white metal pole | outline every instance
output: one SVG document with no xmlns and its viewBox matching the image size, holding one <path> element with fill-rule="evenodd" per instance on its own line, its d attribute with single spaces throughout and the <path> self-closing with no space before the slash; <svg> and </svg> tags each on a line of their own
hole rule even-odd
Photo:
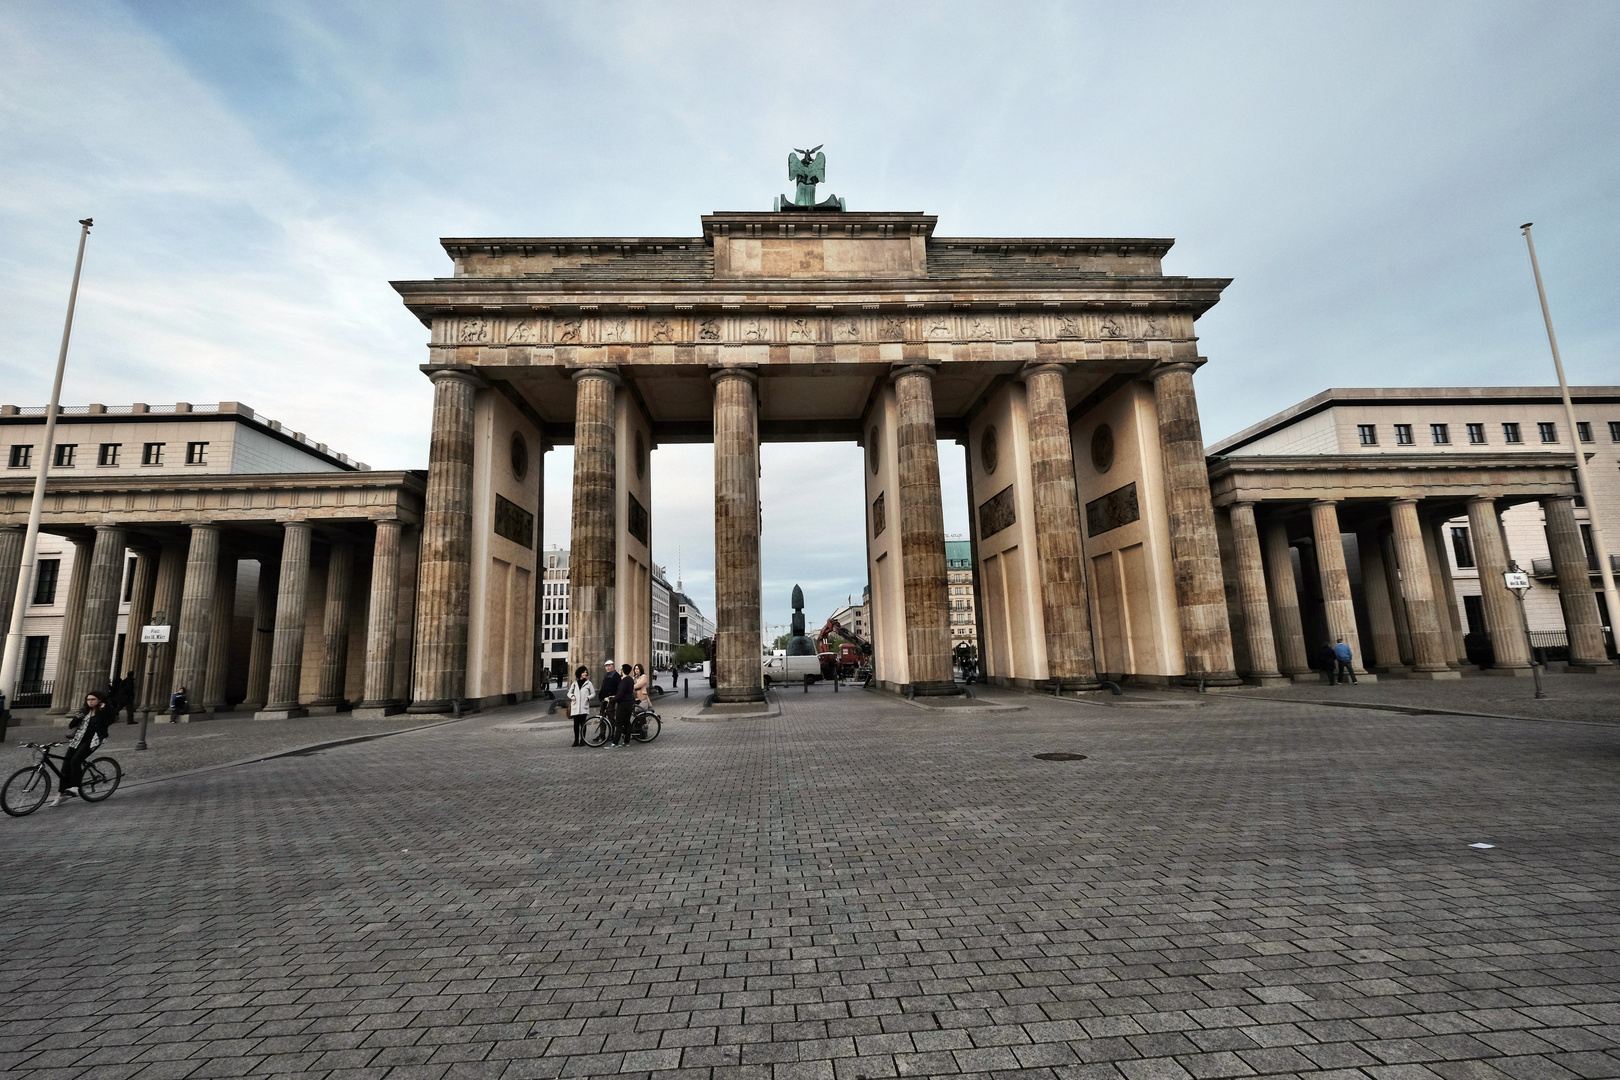
<svg viewBox="0 0 1620 1080">
<path fill-rule="evenodd" d="M 37 553 L 37 541 L 48 472 L 51 462 L 59 403 L 87 236 L 93 224 L 93 218 L 80 219 L 81 231 L 66 316 L 43 438 L 43 443 L 27 526 L 18 583 L 0 667 L 0 690 L 8 704 L 15 699 L 23 641 L 22 632 L 25 611 L 28 603 L 27 591 L 32 582 Z"/>
<path fill-rule="evenodd" d="M 1593 551 L 1598 564 L 1611 632 L 1620 624 L 1620 595 L 1617 591 L 1609 555 L 1593 497 L 1584 453 L 1581 448 L 1578 425 L 1558 348 L 1531 232 L 1531 223 L 1526 223 L 1520 227 L 1526 240 L 1567 420 L 1570 435 L 1575 451 L 1578 486 L 1584 503 L 1588 510 L 1589 527 Z"/>
</svg>

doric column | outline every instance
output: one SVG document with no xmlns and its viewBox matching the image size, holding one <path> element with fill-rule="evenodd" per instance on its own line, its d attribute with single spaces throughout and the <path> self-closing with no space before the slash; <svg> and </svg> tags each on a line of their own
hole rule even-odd
<svg viewBox="0 0 1620 1080">
<path fill-rule="evenodd" d="M 714 407 L 716 591 L 715 650 L 716 699 L 723 702 L 763 701 L 761 646 L 761 587 L 757 378 L 752 371 L 728 367 L 713 373 Z"/>
<path fill-rule="evenodd" d="M 74 695 L 78 665 L 77 661 L 92 553 L 92 540 L 72 539 L 74 553 L 66 598 L 53 687 L 51 714 L 64 714 L 82 708 L 82 697 L 75 699 Z"/>
<path fill-rule="evenodd" d="M 1211 685 L 1240 685 L 1234 662 L 1214 518 L 1193 381 L 1194 362 L 1161 363 L 1150 373 L 1154 386 L 1179 621 L 1188 682 L 1200 679 Z"/>
<path fill-rule="evenodd" d="M 1334 642 L 1341 639 L 1351 647 L 1353 658 L 1353 669 L 1359 677 L 1365 669 L 1353 607 L 1353 602 L 1335 502 L 1330 500 L 1318 500 L 1310 506 L 1318 569 L 1329 636 Z"/>
<path fill-rule="evenodd" d="M 1062 368 L 1053 363 L 1024 370 L 1028 411 L 1029 446 L 1049 680 L 1065 689 L 1097 689 L 1100 685 L 1096 675 L 1089 602 L 1080 530 L 1079 509 Z M 937 450 L 931 459 L 937 472 Z"/>
<path fill-rule="evenodd" d="M 1572 497 L 1550 497 L 1542 500 L 1548 544 L 1557 581 L 1569 645 L 1569 670 L 1589 673 L 1610 665 L 1584 545 L 1574 513 Z"/>
<path fill-rule="evenodd" d="M 1448 660 L 1452 661 L 1451 666 L 1459 669 L 1467 663 L 1467 655 L 1448 553 L 1447 519 L 1442 517 L 1431 521 L 1425 532 L 1425 544 L 1431 570 L 1435 582 L 1434 593 L 1440 612 L 1439 620 L 1443 636 L 1448 646 Z"/>
<path fill-rule="evenodd" d="M 323 634 L 323 655 L 316 699 L 310 709 L 311 714 L 336 713 L 345 703 L 345 690 L 349 637 L 349 601 L 352 583 L 353 545 L 346 541 L 334 541 L 329 550 Z"/>
<path fill-rule="evenodd" d="M 1384 674 L 1403 670 L 1392 601 L 1384 561 L 1381 531 L 1374 527 L 1357 532 L 1357 543 L 1363 587 L 1370 624 L 1373 664 L 1369 664 L 1369 669 Z"/>
<path fill-rule="evenodd" d="M 168 700 L 174 688 L 173 677 L 177 644 L 175 626 L 179 616 L 187 562 L 187 544 L 165 540 L 160 547 L 152 619 L 153 623 L 170 626 L 170 642 L 158 647 L 158 657 L 153 680 L 143 700 L 143 707 L 152 711 L 167 709 Z"/>
<path fill-rule="evenodd" d="M 126 531 L 122 526 L 97 525 L 93 549 L 88 565 L 76 665 L 72 672 L 71 709 L 81 708 L 85 695 L 92 690 L 107 690 L 110 684 L 109 675 L 114 653 L 127 537 Z"/>
<path fill-rule="evenodd" d="M 1238 596 L 1244 615 L 1247 647 L 1252 670 L 1246 674 L 1247 681 L 1263 685 L 1284 680 L 1277 666 L 1277 654 L 1266 582 L 1266 577 L 1253 503 L 1239 502 L 1231 506 L 1229 516 L 1231 522 Z"/>
<path fill-rule="evenodd" d="M 1385 574 L 1386 592 L 1389 597 L 1394 621 L 1400 664 L 1409 666 L 1415 662 L 1411 642 L 1409 622 L 1402 593 L 1393 532 L 1382 534 L 1380 548 Z"/>
<path fill-rule="evenodd" d="M 1493 499 L 1485 495 L 1469 499 L 1467 511 L 1486 624 L 1495 657 L 1492 671 L 1508 675 L 1530 675 L 1530 663 L 1528 646 L 1519 617 L 1518 598 L 1506 586 L 1503 576 L 1508 569 L 1506 552 Z"/>
<path fill-rule="evenodd" d="M 1280 668 L 1284 675 L 1305 675 L 1311 670 L 1305 643 L 1287 527 L 1280 519 L 1267 522 L 1265 533 L 1265 557 L 1269 599 Z"/>
<path fill-rule="evenodd" d="M 202 713 L 206 688 L 214 594 L 219 571 L 220 528 L 211 524 L 192 524 L 178 626 L 174 676 L 176 687 L 185 687 L 192 713 Z"/>
<path fill-rule="evenodd" d="M 302 522 L 285 523 L 276 605 L 275 629 L 272 646 L 268 700 L 256 718 L 286 718 L 308 715 L 299 702 L 305 630 L 304 625 L 312 531 L 310 524 Z"/>
<path fill-rule="evenodd" d="M 278 582 L 278 563 L 262 557 L 258 563 L 258 573 L 253 622 L 253 633 L 250 648 L 246 695 L 241 707 L 255 711 L 263 709 L 268 700 L 272 646 L 274 637 L 276 593 Z"/>
<path fill-rule="evenodd" d="M 531 695 L 540 694 L 545 674 L 549 672 L 548 642 L 545 637 L 544 628 L 546 590 L 544 545 L 545 491 L 544 469 L 548 445 L 542 428 L 537 453 L 538 462 L 535 469 L 537 518 L 535 525 L 535 568 L 532 583 L 532 644 Z M 396 532 L 395 546 L 397 559 L 399 540 Z M 388 693 L 385 683 L 384 697 Z"/>
<path fill-rule="evenodd" d="M 0 649 L 4 649 L 5 637 L 9 629 L 20 571 L 25 535 L 25 530 L 19 527 L 0 528 Z"/>
<path fill-rule="evenodd" d="M 448 370 L 431 373 L 435 391 L 428 482 L 425 494 L 418 595 L 412 712 L 443 712 L 465 696 L 470 598 L 474 435 L 474 402 L 478 383 L 471 372 Z"/>
<path fill-rule="evenodd" d="M 225 553 L 219 559 L 210 615 L 209 642 L 205 684 L 201 699 L 203 708 L 209 712 L 225 711 L 227 707 L 226 699 L 238 569 L 238 562 L 234 554 Z"/>
<path fill-rule="evenodd" d="M 401 711 L 401 705 L 393 699 L 392 689 L 395 659 L 395 626 L 398 609 L 402 522 L 390 519 L 377 522 L 372 566 L 368 618 L 363 700 L 354 712 L 356 718 L 383 717 Z"/>
<path fill-rule="evenodd" d="M 943 514 L 932 389 L 933 368 L 921 364 L 901 368 L 894 376 L 897 411 L 899 517 L 907 648 L 911 687 L 917 695 L 955 694 L 956 688 L 952 667 Z M 1083 684 L 1085 676 L 1075 676 Z"/>
<path fill-rule="evenodd" d="M 132 673 L 135 679 L 133 701 L 137 708 L 145 701 L 146 685 L 146 647 L 140 643 L 143 626 L 151 623 L 157 578 L 157 551 L 149 547 L 134 548 L 135 559 L 130 590 L 130 603 L 126 625 L 126 641 L 121 676 Z"/>
<path fill-rule="evenodd" d="M 1424 543 L 1424 531 L 1418 516 L 1416 499 L 1397 499 L 1390 502 L 1391 516 L 1414 655 L 1412 678 L 1431 678 L 1459 676 L 1449 665 L 1450 652 L 1449 627 L 1443 622 L 1444 616 L 1435 592 L 1433 575 Z"/>
<path fill-rule="evenodd" d="M 575 372 L 576 411 L 569 574 L 569 672 L 584 664 L 594 685 L 600 687 L 604 661 L 611 658 L 615 642 L 616 609 L 616 392 L 621 382 L 614 370 L 590 367 Z M 724 578 L 721 540 L 717 533 L 717 583 Z M 717 465 L 721 454 L 718 420 L 715 445 Z M 715 482 L 720 483 L 718 467 Z"/>
</svg>

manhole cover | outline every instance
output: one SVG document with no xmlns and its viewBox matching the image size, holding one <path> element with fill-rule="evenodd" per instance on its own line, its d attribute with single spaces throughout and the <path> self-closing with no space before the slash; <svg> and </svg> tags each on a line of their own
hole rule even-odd
<svg viewBox="0 0 1620 1080">
<path fill-rule="evenodd" d="M 1063 752 L 1050 752 L 1046 753 L 1040 753 L 1033 755 L 1036 759 L 1050 761 L 1068 761 L 1085 760 L 1087 755 L 1075 753 Z"/>
</svg>

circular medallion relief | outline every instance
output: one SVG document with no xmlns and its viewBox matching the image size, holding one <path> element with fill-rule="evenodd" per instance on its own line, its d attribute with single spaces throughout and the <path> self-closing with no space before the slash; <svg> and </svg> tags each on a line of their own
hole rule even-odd
<svg viewBox="0 0 1620 1080">
<path fill-rule="evenodd" d="M 992 425 L 986 427 L 981 437 L 980 451 L 982 469 L 987 476 L 995 473 L 999 460 L 999 450 L 997 429 Z"/>
<path fill-rule="evenodd" d="M 647 459 L 647 453 L 643 433 L 638 430 L 635 435 L 635 467 L 638 480 L 645 478 Z"/>
<path fill-rule="evenodd" d="M 1099 473 L 1105 473 L 1109 471 L 1114 461 L 1115 449 L 1114 437 L 1110 425 L 1100 424 L 1094 431 L 1091 442 L 1091 457 L 1093 465 Z"/>
<path fill-rule="evenodd" d="M 867 450 L 868 454 L 869 466 L 873 474 L 878 473 L 879 463 L 879 429 L 874 425 L 869 434 Z"/>
<path fill-rule="evenodd" d="M 511 438 L 510 449 L 510 462 L 512 471 L 515 478 L 521 482 L 526 476 L 529 466 L 529 449 L 526 442 L 521 433 L 514 432 Z"/>
</svg>

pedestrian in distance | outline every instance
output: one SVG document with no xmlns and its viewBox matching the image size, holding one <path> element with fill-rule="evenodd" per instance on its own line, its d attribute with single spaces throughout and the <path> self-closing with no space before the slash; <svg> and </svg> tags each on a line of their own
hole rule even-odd
<svg viewBox="0 0 1620 1080">
<path fill-rule="evenodd" d="M 170 722 L 175 722 L 175 718 L 180 714 L 189 712 L 190 708 L 187 689 L 185 686 L 179 686 L 171 696 L 169 703 Z"/>
<path fill-rule="evenodd" d="M 86 695 L 83 709 L 70 720 L 68 727 L 76 733 L 69 742 L 60 772 L 61 788 L 50 804 L 57 807 L 65 798 L 78 797 L 84 764 L 105 739 L 110 725 L 117 720 L 117 712 L 113 707 L 110 693 L 106 691 L 92 691 Z"/>
<path fill-rule="evenodd" d="M 609 749 L 616 745 L 614 728 L 616 709 L 615 701 L 618 687 L 623 678 L 616 668 L 613 660 L 605 660 L 603 682 L 601 689 L 601 715 L 608 734 L 606 745 Z"/>
<path fill-rule="evenodd" d="M 1324 641 L 1319 649 L 1317 657 L 1317 666 L 1321 673 L 1325 682 L 1330 685 L 1335 685 L 1335 680 L 1336 654 L 1333 645 Z"/>
<path fill-rule="evenodd" d="M 1343 682 L 1347 676 L 1352 684 L 1357 682 L 1352 662 L 1353 658 L 1351 647 L 1345 643 L 1343 638 L 1339 637 L 1333 650 L 1338 681 Z"/>
<path fill-rule="evenodd" d="M 137 722 L 134 715 L 135 691 L 135 677 L 133 671 L 115 680 L 111 688 L 111 702 L 115 718 L 122 712 L 127 713 L 127 725 L 133 725 Z"/>
<path fill-rule="evenodd" d="M 615 729 L 614 734 L 620 746 L 628 747 L 630 740 L 630 724 L 636 697 L 636 682 L 633 676 L 628 674 L 619 680 L 614 695 L 615 717 Z"/>
<path fill-rule="evenodd" d="M 584 731 L 588 717 L 590 705 L 595 689 L 588 677 L 588 670 L 583 664 L 576 668 L 573 681 L 568 685 L 568 698 L 574 731 L 573 747 L 585 746 Z"/>
</svg>

